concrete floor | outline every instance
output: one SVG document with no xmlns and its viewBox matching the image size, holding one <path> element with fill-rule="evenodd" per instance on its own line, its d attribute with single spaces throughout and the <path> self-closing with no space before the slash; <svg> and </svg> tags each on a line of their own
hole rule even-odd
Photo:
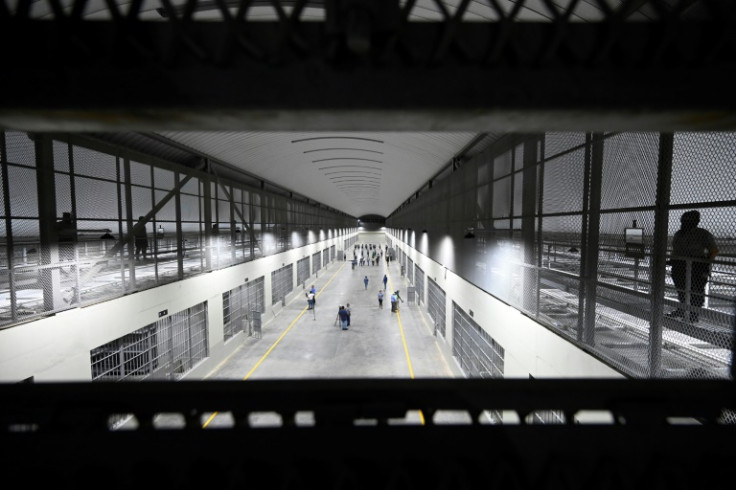
<svg viewBox="0 0 736 490">
<path fill-rule="evenodd" d="M 442 354 L 451 350 L 444 340 L 433 335 L 433 327 L 426 313 L 426 307 L 406 303 L 408 280 L 400 275 L 400 264 L 393 262 L 387 267 L 385 261 L 376 266 L 357 266 L 353 271 L 350 261 L 331 263 L 319 273 L 317 278 L 306 284 L 307 290 L 313 283 L 317 290 L 315 309 L 309 311 L 305 295 L 298 294 L 270 321 L 264 320 L 261 339 L 248 338 L 231 356 L 208 375 L 208 379 L 238 379 L 377 378 L 413 378 L 462 377 L 461 372 L 454 361 Z M 388 291 L 399 290 L 404 300 L 396 314 L 391 312 L 389 293 L 385 296 L 382 309 L 378 306 L 377 292 L 383 289 L 382 279 L 385 273 L 388 277 Z M 338 306 L 349 304 L 351 308 L 351 326 L 343 332 L 337 319 Z M 368 288 L 363 283 L 365 275 L 369 278 Z"/>
<path fill-rule="evenodd" d="M 343 262 L 332 262 L 319 272 L 317 278 L 307 282 L 306 289 L 314 284 L 317 290 L 315 309 L 309 311 L 305 294 L 297 294 L 272 319 L 264 318 L 261 338 L 236 336 L 230 341 L 243 342 L 232 354 L 206 375 L 204 379 L 225 380 L 345 378 L 457 378 L 465 376 L 450 355 L 451 348 L 442 337 L 434 337 L 432 323 L 426 313 L 426 306 L 407 303 L 407 278 L 401 276 L 399 262 L 392 262 L 387 267 L 385 261 L 376 266 L 357 266 L 353 271 L 350 260 Z M 392 313 L 388 294 L 384 297 L 383 308 L 379 308 L 377 296 L 385 273 L 388 277 L 388 291 L 399 290 L 404 300 L 397 313 Z M 225 428 L 233 426 L 232 414 L 228 412 L 202 413 L 203 428 Z M 273 412 L 249 413 L 249 425 L 256 427 L 280 427 L 283 423 L 279 414 Z M 449 411 L 435 414 L 434 423 L 468 424 L 472 421 L 468 413 Z M 155 415 L 154 422 L 158 428 L 183 428 L 184 422 L 182 414 L 161 414 Z M 424 424 L 424 415 L 419 411 L 410 411 L 402 418 L 390 420 L 392 424 Z M 348 330 L 341 329 L 337 316 L 338 307 L 349 303 L 351 308 L 351 324 Z M 309 426 L 314 423 L 312 412 L 296 414 L 297 425 Z M 122 429 L 138 427 L 134 418 L 122 423 Z M 369 278 L 368 288 L 363 283 L 365 275 Z M 376 421 L 366 420 L 366 424 L 371 425 Z"/>
</svg>

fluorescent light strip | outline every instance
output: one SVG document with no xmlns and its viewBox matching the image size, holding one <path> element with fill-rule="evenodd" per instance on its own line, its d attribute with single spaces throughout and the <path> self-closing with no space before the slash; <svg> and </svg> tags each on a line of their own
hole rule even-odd
<svg viewBox="0 0 736 490">
<path fill-rule="evenodd" d="M 334 158 L 330 158 L 315 160 L 311 162 L 316 163 L 327 161 L 346 160 L 359 161 L 363 161 L 377 163 L 383 163 L 382 161 L 378 160 L 361 158 L 351 157 L 338 157 Z"/>
<path fill-rule="evenodd" d="M 307 138 L 294 140 L 290 143 L 296 143 L 310 141 L 314 141 L 332 139 L 340 139 L 353 140 L 374 142 L 383 144 L 385 141 L 379 140 L 359 137 L 341 136 L 325 136 L 323 137 L 319 137 Z"/>
<path fill-rule="evenodd" d="M 341 150 L 350 151 L 358 151 L 374 153 L 381 154 L 385 154 L 380 151 L 358 148 L 323 148 L 321 149 L 317 149 L 304 151 L 303 154 L 309 153 L 325 151 L 343 151 Z"/>
<path fill-rule="evenodd" d="M 350 168 L 369 169 L 382 171 L 383 169 L 381 167 L 377 167 L 362 165 L 333 165 L 331 166 L 321 167 L 317 168 L 320 170 L 335 169 L 346 168 Z"/>
</svg>

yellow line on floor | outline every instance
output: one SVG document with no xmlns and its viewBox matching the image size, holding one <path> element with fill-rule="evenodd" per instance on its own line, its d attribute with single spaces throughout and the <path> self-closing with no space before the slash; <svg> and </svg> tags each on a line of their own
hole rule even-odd
<svg viewBox="0 0 736 490">
<path fill-rule="evenodd" d="M 400 312 L 400 308 L 395 311 L 397 318 L 399 327 L 403 345 L 406 358 L 411 379 L 414 379 L 414 375 L 413 370 L 411 359 L 403 327 L 401 320 Z M 388 281 L 391 286 L 392 295 L 394 290 L 390 274 L 387 267 L 386 275 L 388 276 Z M 422 410 L 419 410 L 419 414 L 422 426 L 425 424 L 425 421 Z M 390 294 L 389 299 L 390 301 Z"/>
<path fill-rule="evenodd" d="M 241 379 L 244 381 L 248 379 L 259 366 L 263 363 L 266 358 L 307 311 L 307 307 L 304 307 L 294 320 L 289 325 L 285 330 L 261 357 L 251 370 Z M 325 284 L 315 296 L 322 292 L 332 281 L 345 265 L 344 262 L 340 267 Z M 203 429 L 208 426 L 218 413 L 214 411 L 203 425 Z"/>
</svg>

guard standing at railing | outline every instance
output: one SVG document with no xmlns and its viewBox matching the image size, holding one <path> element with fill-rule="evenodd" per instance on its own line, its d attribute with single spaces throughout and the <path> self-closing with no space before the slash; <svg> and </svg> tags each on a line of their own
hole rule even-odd
<svg viewBox="0 0 736 490">
<path fill-rule="evenodd" d="M 147 257 L 148 240 L 146 228 L 144 219 L 144 216 L 140 216 L 137 222 L 134 227 L 135 247 L 135 259 L 139 261 L 141 254 L 144 261 Z"/>
<path fill-rule="evenodd" d="M 688 320 L 693 323 L 699 321 L 699 312 L 704 303 L 704 294 L 711 268 L 711 262 L 719 252 L 713 236 L 709 231 L 698 226 L 700 219 L 700 214 L 696 209 L 681 214 L 681 227 L 673 236 L 672 246 L 671 275 L 676 288 L 680 305 L 676 310 L 670 312 L 667 316 L 673 318 L 685 318 L 685 312 L 689 310 Z"/>
</svg>

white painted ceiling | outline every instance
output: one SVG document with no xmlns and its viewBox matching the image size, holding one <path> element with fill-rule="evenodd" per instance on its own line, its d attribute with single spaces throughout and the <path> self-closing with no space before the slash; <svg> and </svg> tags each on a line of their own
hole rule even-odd
<svg viewBox="0 0 736 490">
<path fill-rule="evenodd" d="M 193 149 L 262 179 L 356 217 L 370 215 L 387 216 L 443 168 L 470 142 L 476 137 L 476 133 L 391 133 L 369 132 L 270 133 L 256 132 L 158 132 L 160 136 Z"/>
</svg>

